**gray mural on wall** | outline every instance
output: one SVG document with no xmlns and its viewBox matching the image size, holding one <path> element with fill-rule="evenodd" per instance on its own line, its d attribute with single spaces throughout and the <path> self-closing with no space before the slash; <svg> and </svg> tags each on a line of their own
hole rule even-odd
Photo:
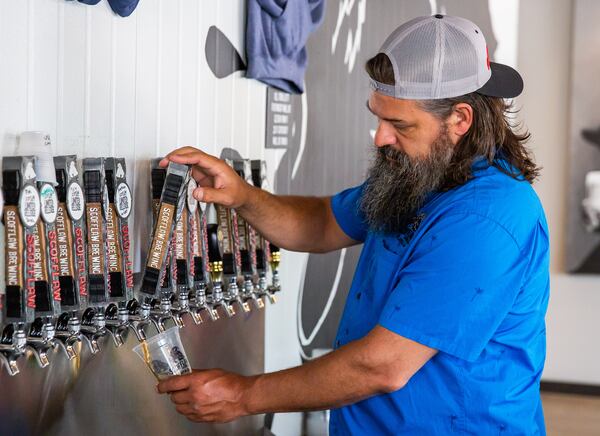
<svg viewBox="0 0 600 436">
<path fill-rule="evenodd" d="M 598 55 L 598 45 L 591 42 L 600 40 L 600 29 L 595 18 L 600 15 L 600 3 L 593 0 L 576 0 L 573 27 L 573 49 L 571 82 L 571 119 L 570 146 L 570 185 L 568 189 L 568 227 L 566 267 L 568 271 L 578 273 L 600 273 L 600 115 L 599 107 L 600 91 L 596 85 L 600 72 L 600 61 Z"/>
<path fill-rule="evenodd" d="M 390 32 L 403 22 L 417 16 L 441 13 L 464 16 L 476 22 L 485 33 L 492 59 L 496 46 L 487 2 L 450 0 L 446 1 L 416 1 L 380 0 L 376 2 L 339 0 L 328 2 L 325 18 L 321 26 L 308 41 L 309 63 L 306 76 L 306 137 L 303 145 L 299 133 L 296 141 L 292 141 L 276 173 L 275 187 L 277 192 L 304 195 L 328 195 L 363 182 L 372 146 L 371 131 L 376 128 L 375 118 L 364 108 L 370 92 L 363 66 L 366 60 L 374 54 Z M 360 252 L 360 246 L 328 254 L 309 256 L 301 292 L 302 305 L 300 309 L 299 338 L 305 356 L 311 356 L 314 349 L 331 349 Z"/>
</svg>

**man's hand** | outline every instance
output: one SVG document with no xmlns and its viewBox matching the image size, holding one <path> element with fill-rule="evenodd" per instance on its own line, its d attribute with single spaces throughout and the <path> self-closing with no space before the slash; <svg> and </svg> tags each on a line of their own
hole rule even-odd
<svg viewBox="0 0 600 436">
<path fill-rule="evenodd" d="M 250 190 L 254 188 L 244 181 L 225 161 L 189 146 L 180 148 L 168 154 L 160 163 L 161 167 L 166 167 L 170 161 L 181 164 L 188 164 L 192 165 L 192 174 L 199 186 L 194 192 L 194 197 L 199 201 L 210 203 L 217 203 L 232 208 L 237 208 L 245 204 Z"/>
<path fill-rule="evenodd" d="M 175 376 L 161 382 L 156 386 L 160 394 L 169 394 L 172 402 L 176 405 L 177 412 L 186 416 L 189 420 L 197 422 L 228 422 L 249 414 L 245 402 L 244 394 L 249 391 L 254 381 L 254 377 L 247 377 L 217 369 L 210 370 L 196 370 L 190 374 Z"/>
</svg>

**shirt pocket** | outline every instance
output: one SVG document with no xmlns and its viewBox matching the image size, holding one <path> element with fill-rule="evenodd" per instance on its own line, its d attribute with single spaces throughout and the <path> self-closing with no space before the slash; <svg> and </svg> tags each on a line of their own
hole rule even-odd
<svg viewBox="0 0 600 436">
<path fill-rule="evenodd" d="M 389 238 L 377 238 L 369 266 L 369 273 L 367 276 L 367 282 L 364 287 L 367 298 L 377 305 L 382 305 L 386 299 L 395 278 L 398 272 L 401 260 L 404 256 L 405 248 L 398 244 L 394 244 L 393 239 Z M 381 310 L 381 306 L 377 309 Z"/>
</svg>

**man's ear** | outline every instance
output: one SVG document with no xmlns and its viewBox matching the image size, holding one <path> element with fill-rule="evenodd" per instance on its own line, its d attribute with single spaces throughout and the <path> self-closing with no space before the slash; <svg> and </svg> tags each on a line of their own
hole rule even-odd
<svg viewBox="0 0 600 436">
<path fill-rule="evenodd" d="M 447 122 L 448 131 L 452 138 L 457 143 L 469 130 L 473 123 L 473 108 L 467 103 L 457 103 L 454 107 L 452 113 Z"/>
</svg>

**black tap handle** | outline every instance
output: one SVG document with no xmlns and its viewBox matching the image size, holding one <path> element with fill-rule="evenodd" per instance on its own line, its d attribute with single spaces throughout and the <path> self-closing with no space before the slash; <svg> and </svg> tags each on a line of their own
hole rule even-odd
<svg viewBox="0 0 600 436">
<path fill-rule="evenodd" d="M 55 169 L 57 183 L 56 190 L 57 196 L 60 203 L 66 203 L 66 171 L 62 169 Z"/>
<path fill-rule="evenodd" d="M 155 199 L 160 199 L 165 181 L 166 173 L 166 169 L 160 168 L 156 168 L 151 171 L 151 176 L 152 198 Z"/>
<path fill-rule="evenodd" d="M 218 238 L 218 224 L 208 224 L 207 227 L 208 253 L 209 261 L 212 262 L 222 261 L 222 256 Z"/>
</svg>

